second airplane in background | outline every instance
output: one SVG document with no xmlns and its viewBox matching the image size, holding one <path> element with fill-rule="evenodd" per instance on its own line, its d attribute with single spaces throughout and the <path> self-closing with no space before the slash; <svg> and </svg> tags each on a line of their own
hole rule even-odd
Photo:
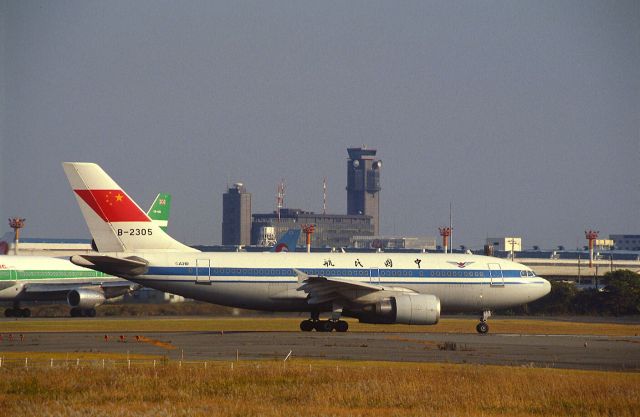
<svg viewBox="0 0 640 417">
<path fill-rule="evenodd" d="M 29 308 L 21 308 L 19 304 L 27 302 L 66 302 L 71 308 L 70 313 L 72 317 L 86 316 L 93 317 L 96 313 L 95 308 L 109 299 L 121 296 L 140 287 L 123 279 L 72 264 L 66 259 L 38 256 L 7 256 L 0 256 L 0 302 L 11 302 L 14 307 L 5 309 L 5 317 L 28 317 L 32 314 Z M 171 195 L 159 193 L 147 214 L 156 226 L 164 230 L 168 224 Z"/>
</svg>

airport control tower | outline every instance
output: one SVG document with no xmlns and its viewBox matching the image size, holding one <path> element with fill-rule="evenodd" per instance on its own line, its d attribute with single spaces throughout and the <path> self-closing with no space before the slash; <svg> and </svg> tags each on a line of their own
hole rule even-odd
<svg viewBox="0 0 640 417">
<path fill-rule="evenodd" d="M 381 189 L 380 182 L 380 173 L 382 165 L 381 161 L 375 159 L 376 153 L 376 149 L 368 149 L 364 146 L 360 148 L 347 148 L 349 157 L 347 165 L 347 214 L 352 215 L 367 215 L 372 217 L 372 224 L 374 227 L 374 234 L 379 236 L 379 193 Z"/>
<path fill-rule="evenodd" d="M 226 191 L 228 192 L 223 194 L 223 211 L 222 234 L 222 245 L 249 245 L 251 242 L 251 194 L 247 192 L 243 183 L 236 183 Z"/>
</svg>

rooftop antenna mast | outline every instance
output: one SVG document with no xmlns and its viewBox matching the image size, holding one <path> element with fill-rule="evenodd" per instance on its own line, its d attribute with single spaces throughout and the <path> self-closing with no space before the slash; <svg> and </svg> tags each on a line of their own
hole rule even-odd
<svg viewBox="0 0 640 417">
<path fill-rule="evenodd" d="M 276 201 L 276 210 L 278 221 L 280 221 L 280 212 L 283 207 L 284 207 L 285 189 L 285 180 L 281 179 L 280 183 L 277 184 Z"/>
<path fill-rule="evenodd" d="M 451 249 L 452 251 L 453 249 L 453 212 L 452 203 L 450 200 L 450 211 L 449 215 L 450 219 L 449 224 L 450 236 L 449 241 Z"/>
<path fill-rule="evenodd" d="M 326 205 L 327 187 L 327 180 L 326 176 L 324 177 L 323 178 L 323 214 L 326 214 Z"/>
</svg>

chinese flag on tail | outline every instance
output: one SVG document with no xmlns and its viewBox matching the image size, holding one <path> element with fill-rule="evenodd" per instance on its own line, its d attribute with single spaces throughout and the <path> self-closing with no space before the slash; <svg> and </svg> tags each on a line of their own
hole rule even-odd
<svg viewBox="0 0 640 417">
<path fill-rule="evenodd" d="M 146 214 L 121 190 L 74 190 L 77 195 L 85 202 L 106 222 L 149 222 L 150 220 Z"/>
</svg>

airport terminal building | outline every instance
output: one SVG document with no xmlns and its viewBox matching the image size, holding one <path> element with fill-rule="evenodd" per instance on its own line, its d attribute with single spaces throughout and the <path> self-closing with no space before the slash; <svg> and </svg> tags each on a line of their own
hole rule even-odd
<svg viewBox="0 0 640 417">
<path fill-rule="evenodd" d="M 610 239 L 613 240 L 616 250 L 640 251 L 640 235 L 632 235 L 621 234 L 617 235 L 609 235 Z"/>
<path fill-rule="evenodd" d="M 247 246 L 245 245 L 269 246 L 290 229 L 298 229 L 305 225 L 313 225 L 315 230 L 312 236 L 312 246 L 318 248 L 336 248 L 352 246 L 354 236 L 365 238 L 379 234 L 379 213 L 382 163 L 376 156 L 377 150 L 364 147 L 348 148 L 346 188 L 347 192 L 347 214 L 321 214 L 294 208 L 285 208 L 280 205 L 273 213 L 251 214 L 251 195 L 242 183 L 235 183 L 223 196 L 222 245 Z M 405 242 L 393 241 L 392 247 L 405 246 Z M 301 235 L 298 245 L 305 246 L 305 236 Z M 431 246 L 430 242 L 425 246 Z"/>
<path fill-rule="evenodd" d="M 296 229 L 307 224 L 315 224 L 315 231 L 312 237 L 311 246 L 316 247 L 349 247 L 353 236 L 374 236 L 374 227 L 371 216 L 363 215 L 347 215 L 315 213 L 298 209 L 282 208 L 279 215 L 275 212 L 266 214 L 253 214 L 253 219 L 251 231 L 251 244 L 256 245 L 261 242 L 265 228 L 273 228 L 276 239 L 290 229 Z M 305 246 L 305 237 L 302 233 L 298 245 Z"/>
</svg>

